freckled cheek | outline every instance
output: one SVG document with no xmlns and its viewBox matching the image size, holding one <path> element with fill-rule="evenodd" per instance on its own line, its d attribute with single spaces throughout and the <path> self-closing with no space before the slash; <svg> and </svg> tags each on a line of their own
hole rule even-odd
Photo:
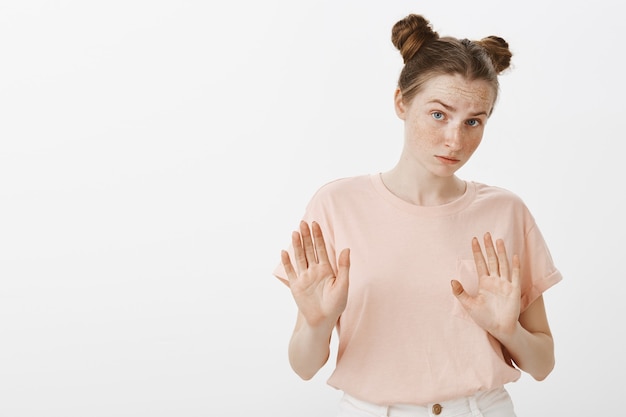
<svg viewBox="0 0 626 417">
<path fill-rule="evenodd" d="M 480 144 L 482 139 L 482 134 L 478 135 L 475 135 L 467 139 L 465 148 L 468 153 L 473 153 L 477 148 Z"/>
<path fill-rule="evenodd" d="M 437 129 L 422 125 L 419 127 L 416 125 L 412 125 L 409 131 L 409 139 L 412 144 L 418 147 L 426 149 L 431 149 L 436 148 L 437 145 L 444 140 L 443 135 Z"/>
</svg>

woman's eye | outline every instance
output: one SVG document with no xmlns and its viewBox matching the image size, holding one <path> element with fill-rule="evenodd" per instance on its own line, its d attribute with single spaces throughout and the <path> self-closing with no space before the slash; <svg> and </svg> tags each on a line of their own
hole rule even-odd
<svg viewBox="0 0 626 417">
<path fill-rule="evenodd" d="M 467 121 L 467 124 L 471 126 L 478 126 L 480 124 L 479 120 L 475 119 L 471 119 Z"/>
<path fill-rule="evenodd" d="M 442 112 L 435 112 L 431 113 L 432 117 L 436 120 L 441 120 L 445 117 L 444 116 Z"/>
</svg>

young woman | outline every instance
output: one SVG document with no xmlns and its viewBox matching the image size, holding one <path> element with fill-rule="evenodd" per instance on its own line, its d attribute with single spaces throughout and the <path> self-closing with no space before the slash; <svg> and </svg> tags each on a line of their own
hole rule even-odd
<svg viewBox="0 0 626 417">
<path fill-rule="evenodd" d="M 386 172 L 340 179 L 321 186 L 310 201 L 298 231 L 292 234 L 292 247 L 283 253 L 274 274 L 289 286 L 299 310 L 289 347 L 289 359 L 294 372 L 308 380 L 329 360 L 331 335 L 336 328 L 339 339 L 336 367 L 327 383 L 343 392 L 339 416 L 400 416 L 455 415 L 514 416 L 513 404 L 503 385 L 518 379 L 524 370 L 538 380 L 544 380 L 555 366 L 553 342 L 541 294 L 562 279 L 531 213 L 518 196 L 502 188 L 460 179 L 454 174 L 468 161 L 480 143 L 499 91 L 498 74 L 509 67 L 512 54 L 503 38 L 492 36 L 476 41 L 439 36 L 424 17 L 411 14 L 393 25 L 392 40 L 405 60 L 395 95 L 395 111 L 405 125 L 404 146 L 396 167 Z"/>
</svg>

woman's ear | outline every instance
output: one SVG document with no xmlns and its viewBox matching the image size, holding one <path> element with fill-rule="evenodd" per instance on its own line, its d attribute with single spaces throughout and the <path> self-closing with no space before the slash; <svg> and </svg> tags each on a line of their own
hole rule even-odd
<svg viewBox="0 0 626 417">
<path fill-rule="evenodd" d="M 394 103 L 395 111 L 397 115 L 401 120 L 405 120 L 406 112 L 405 104 L 403 98 L 402 92 L 398 87 L 395 91 L 394 98 Z"/>
</svg>

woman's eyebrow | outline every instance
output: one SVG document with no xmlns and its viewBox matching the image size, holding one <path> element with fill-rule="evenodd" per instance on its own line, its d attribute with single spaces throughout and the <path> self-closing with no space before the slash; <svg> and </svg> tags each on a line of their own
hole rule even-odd
<svg viewBox="0 0 626 417">
<path fill-rule="evenodd" d="M 427 104 L 438 104 L 445 108 L 446 110 L 454 112 L 456 109 L 455 107 L 445 103 L 438 99 L 434 99 L 429 101 L 428 100 Z M 483 115 L 488 116 L 488 112 L 486 111 L 479 111 L 470 115 L 473 117 L 479 116 Z"/>
</svg>

